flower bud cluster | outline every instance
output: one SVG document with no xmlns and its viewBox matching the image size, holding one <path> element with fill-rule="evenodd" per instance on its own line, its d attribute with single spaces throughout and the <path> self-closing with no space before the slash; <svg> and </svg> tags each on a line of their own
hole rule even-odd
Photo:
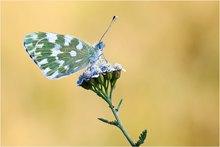
<svg viewBox="0 0 220 147">
<path fill-rule="evenodd" d="M 120 78 L 121 72 L 121 71 L 125 71 L 120 64 L 115 64 L 113 67 L 110 63 L 102 62 L 99 66 L 95 65 L 92 66 L 87 69 L 84 73 L 79 76 L 77 83 L 77 85 L 82 87 L 88 90 L 94 90 L 92 91 L 104 89 L 108 91 L 108 87 L 114 87 L 117 80 L 118 79 Z"/>
</svg>

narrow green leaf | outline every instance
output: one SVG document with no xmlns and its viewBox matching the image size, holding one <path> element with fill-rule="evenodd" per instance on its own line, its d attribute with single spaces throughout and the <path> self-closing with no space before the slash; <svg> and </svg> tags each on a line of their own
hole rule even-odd
<svg viewBox="0 0 220 147">
<path fill-rule="evenodd" d="M 117 121 L 110 121 L 103 118 L 99 118 L 97 119 L 105 123 L 112 125 L 118 126 L 118 125 Z"/>
<path fill-rule="evenodd" d="M 143 130 L 145 131 L 142 131 L 141 135 L 140 133 L 139 140 L 134 144 L 137 146 L 139 146 L 144 143 L 145 140 L 147 136 L 147 130 Z"/>
<path fill-rule="evenodd" d="M 119 111 L 120 107 L 122 103 L 123 99 L 121 99 L 116 109 L 116 111 Z"/>
</svg>

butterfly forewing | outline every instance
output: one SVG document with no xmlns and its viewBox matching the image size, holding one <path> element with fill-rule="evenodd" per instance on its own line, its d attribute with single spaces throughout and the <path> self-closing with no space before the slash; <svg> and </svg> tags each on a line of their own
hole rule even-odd
<svg viewBox="0 0 220 147">
<path fill-rule="evenodd" d="M 25 35 L 24 42 L 25 48 L 27 52 L 34 61 L 39 67 L 42 71 L 44 75 L 50 79 L 56 79 L 73 73 L 89 65 L 89 61 L 90 57 L 95 51 L 92 45 L 72 36 L 68 35 L 62 35 L 53 33 L 37 32 L 38 33 L 33 33 L 26 36 Z"/>
</svg>

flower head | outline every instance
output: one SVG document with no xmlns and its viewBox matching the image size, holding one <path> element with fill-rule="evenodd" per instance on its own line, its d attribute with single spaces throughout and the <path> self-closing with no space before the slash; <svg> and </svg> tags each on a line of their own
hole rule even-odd
<svg viewBox="0 0 220 147">
<path fill-rule="evenodd" d="M 86 78 L 82 75 L 80 75 L 77 81 L 77 85 L 81 85 L 85 79 Z"/>
<path fill-rule="evenodd" d="M 84 72 L 84 73 L 79 76 L 77 83 L 78 86 L 82 86 L 81 85 L 84 81 L 87 82 L 91 79 L 93 78 L 97 78 L 101 75 L 108 75 L 106 74 L 111 73 L 115 71 L 125 71 L 120 64 L 116 64 L 113 66 L 109 63 L 108 62 L 106 63 L 104 62 L 102 63 L 98 66 L 95 65 L 90 67 L 85 71 Z"/>
<path fill-rule="evenodd" d="M 99 73 L 101 73 L 101 69 L 100 68 L 96 66 L 92 66 L 90 70 L 92 74 L 91 78 L 98 78 L 99 77 Z"/>
<path fill-rule="evenodd" d="M 111 64 L 107 62 L 108 63 L 102 62 L 104 63 L 101 63 L 99 67 L 102 72 L 111 72 L 113 69 Z"/>
<path fill-rule="evenodd" d="M 104 88 L 109 87 L 108 83 L 110 86 L 114 86 L 116 82 L 116 80 L 120 77 L 121 71 L 125 71 L 120 64 L 116 64 L 113 66 L 108 62 L 102 62 L 99 66 L 95 65 L 92 66 L 88 68 L 87 69 L 84 73 L 79 76 L 77 83 L 77 85 L 83 87 L 83 88 L 92 90 L 97 89 L 103 86 Z"/>
<path fill-rule="evenodd" d="M 117 63 L 113 66 L 115 72 L 115 70 L 120 70 L 125 71 L 127 70 L 123 69 L 121 65 Z"/>
</svg>

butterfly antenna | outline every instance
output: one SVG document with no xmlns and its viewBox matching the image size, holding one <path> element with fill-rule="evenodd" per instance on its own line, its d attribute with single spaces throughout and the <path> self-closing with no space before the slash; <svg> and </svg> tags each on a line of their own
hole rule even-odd
<svg viewBox="0 0 220 147">
<path fill-rule="evenodd" d="M 108 31 L 111 26 L 113 23 L 114 22 L 117 20 L 118 16 L 113 16 L 113 17 L 108 27 L 104 33 L 103 34 L 99 41 L 100 42 L 101 42 L 103 38 Z"/>
</svg>

